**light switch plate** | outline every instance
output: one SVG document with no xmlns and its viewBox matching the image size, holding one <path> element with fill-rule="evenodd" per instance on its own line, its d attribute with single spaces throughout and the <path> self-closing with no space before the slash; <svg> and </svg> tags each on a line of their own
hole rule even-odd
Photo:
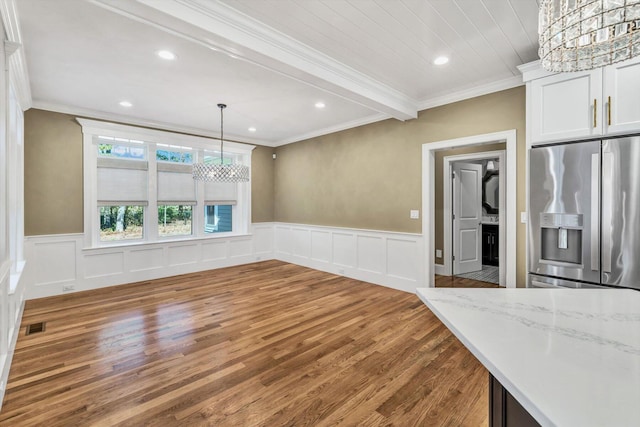
<svg viewBox="0 0 640 427">
<path fill-rule="evenodd" d="M 419 210 L 410 210 L 410 218 L 413 219 L 419 219 Z"/>
<path fill-rule="evenodd" d="M 436 251 L 436 257 L 438 258 L 442 258 L 442 250 L 438 249 Z"/>
<path fill-rule="evenodd" d="M 521 223 L 527 223 L 527 213 L 525 212 L 521 212 L 520 215 L 521 215 L 520 219 Z"/>
</svg>

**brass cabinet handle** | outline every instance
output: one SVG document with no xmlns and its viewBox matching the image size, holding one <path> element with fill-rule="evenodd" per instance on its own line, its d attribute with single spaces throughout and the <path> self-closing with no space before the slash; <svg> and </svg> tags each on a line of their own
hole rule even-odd
<svg viewBox="0 0 640 427">
<path fill-rule="evenodd" d="M 594 99 L 593 114 L 593 127 L 596 128 L 597 126 L 597 99 Z"/>
<path fill-rule="evenodd" d="M 608 100 L 607 104 L 608 108 L 608 126 L 612 125 L 611 124 L 611 96 L 608 96 Z"/>
</svg>

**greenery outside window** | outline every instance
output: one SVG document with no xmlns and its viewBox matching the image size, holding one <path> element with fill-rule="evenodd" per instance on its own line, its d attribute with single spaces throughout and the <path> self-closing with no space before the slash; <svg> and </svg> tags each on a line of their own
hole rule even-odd
<svg viewBox="0 0 640 427">
<path fill-rule="evenodd" d="M 99 206 L 100 218 L 100 240 L 104 242 L 113 241 L 142 239 L 144 227 L 144 209 L 142 206 L 120 205 L 114 206 Z"/>
<path fill-rule="evenodd" d="M 192 234 L 192 206 L 188 205 L 158 205 L 158 234 L 160 237 L 183 236 L 187 236 Z"/>
</svg>

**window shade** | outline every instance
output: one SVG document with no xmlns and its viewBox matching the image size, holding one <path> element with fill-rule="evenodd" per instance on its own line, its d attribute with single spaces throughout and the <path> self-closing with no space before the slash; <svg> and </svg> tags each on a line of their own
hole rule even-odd
<svg viewBox="0 0 640 427">
<path fill-rule="evenodd" d="M 148 204 L 148 165 L 146 161 L 139 161 L 103 158 L 98 158 L 97 163 L 97 188 L 98 186 L 97 199 L 99 205 L 110 205 L 117 201 L 119 203 L 126 202 L 133 205 L 139 205 L 144 206 Z"/>
<path fill-rule="evenodd" d="M 205 204 L 228 205 L 235 205 L 237 201 L 237 184 L 227 183 L 223 183 L 205 182 Z"/>
<path fill-rule="evenodd" d="M 196 205 L 195 184 L 192 174 L 192 166 L 184 164 L 171 164 L 158 162 L 158 192 L 157 196 L 159 204 Z"/>
</svg>

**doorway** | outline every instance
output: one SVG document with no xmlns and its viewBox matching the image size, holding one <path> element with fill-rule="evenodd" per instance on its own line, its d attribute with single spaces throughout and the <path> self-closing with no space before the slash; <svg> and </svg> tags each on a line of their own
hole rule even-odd
<svg viewBox="0 0 640 427">
<path fill-rule="evenodd" d="M 500 222 L 503 228 L 504 256 L 500 256 L 500 266 L 504 279 L 503 286 L 510 288 L 516 288 L 516 130 L 511 130 L 422 144 L 422 195 L 424 252 L 425 256 L 424 271 L 424 285 L 432 288 L 435 282 L 434 277 L 436 271 L 435 254 L 435 153 L 443 150 L 504 142 L 506 146 L 503 162 L 501 166 L 504 185 L 500 185 L 504 188 L 505 195 L 504 199 L 505 207 L 500 212 Z M 439 265 L 437 271 L 442 271 L 444 265 Z"/>
<path fill-rule="evenodd" d="M 440 274 L 449 275 L 505 286 L 505 269 L 500 264 L 500 260 L 505 258 L 505 240 L 504 222 L 505 196 L 504 174 L 500 173 L 501 166 L 505 164 L 506 150 L 491 151 L 447 156 L 443 158 L 443 254 L 442 258 L 444 262 Z"/>
</svg>

